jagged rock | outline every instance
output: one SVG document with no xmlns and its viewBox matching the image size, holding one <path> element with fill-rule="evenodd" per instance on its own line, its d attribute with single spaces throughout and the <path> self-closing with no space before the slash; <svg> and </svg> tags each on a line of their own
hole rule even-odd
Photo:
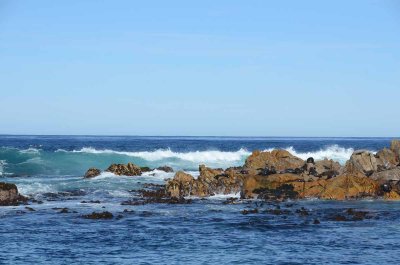
<svg viewBox="0 0 400 265">
<path fill-rule="evenodd" d="M 168 166 L 162 166 L 155 169 L 162 171 L 169 173 L 172 172 L 174 172 L 173 168 Z"/>
<path fill-rule="evenodd" d="M 323 159 L 325 160 L 316 161 L 315 164 L 315 171 L 317 175 L 317 176 L 322 177 L 326 176 L 328 178 L 335 177 L 333 176 L 339 175 L 339 173 L 341 169 L 341 165 L 337 162 L 333 161 L 332 159 L 328 160 L 329 159 Z"/>
<path fill-rule="evenodd" d="M 291 169 L 295 170 L 297 168 L 301 168 L 305 163 L 303 160 L 291 154 L 285 150 L 274 150 L 271 152 L 266 152 L 254 151 L 246 160 L 244 167 L 245 168 L 253 172 L 267 167 L 271 169 L 272 167 L 277 171 L 282 171 L 286 170 Z"/>
<path fill-rule="evenodd" d="M 109 166 L 106 171 L 109 172 L 111 172 L 117 175 L 134 176 L 140 176 L 142 173 L 141 168 L 136 165 L 132 163 L 128 163 L 127 165 L 121 164 L 113 164 Z"/>
<path fill-rule="evenodd" d="M 399 159 L 397 155 L 392 150 L 385 148 L 381 150 L 375 155 L 378 164 L 377 166 L 377 170 L 380 171 L 391 169 L 395 168 L 399 163 Z"/>
<path fill-rule="evenodd" d="M 370 176 L 370 178 L 379 182 L 380 183 L 384 183 L 388 182 L 395 181 L 395 182 L 400 181 L 400 168 L 398 167 L 396 168 L 379 172 L 376 172 Z"/>
<path fill-rule="evenodd" d="M 93 178 L 100 175 L 101 173 L 101 171 L 99 169 L 95 168 L 92 168 L 88 169 L 84 176 L 84 178 Z"/>
<path fill-rule="evenodd" d="M 225 170 L 219 169 L 213 169 L 200 165 L 199 169 L 200 173 L 199 177 L 195 180 L 192 176 L 181 171 L 176 173 L 173 179 L 167 182 L 166 189 L 172 196 L 179 197 L 192 195 L 193 196 L 203 197 L 217 194 L 227 194 L 240 192 L 240 190 L 242 183 L 242 175 L 238 174 L 232 169 Z"/>
<path fill-rule="evenodd" d="M 172 197 L 181 197 L 190 195 L 191 191 L 191 187 L 194 181 L 194 177 L 182 171 L 178 171 L 175 175 L 173 179 L 169 181 L 166 185 L 166 190 L 170 195 Z"/>
<path fill-rule="evenodd" d="M 345 174 L 356 174 L 360 173 L 365 175 L 368 176 L 372 175 L 378 168 L 378 164 L 376 159 L 374 155 L 371 153 L 367 151 L 363 150 L 358 150 L 360 151 L 355 151 L 347 162 L 343 170 L 344 175 Z"/>
<path fill-rule="evenodd" d="M 147 167 L 140 167 L 140 171 L 143 173 L 144 172 L 149 172 L 153 170 L 151 168 L 146 166 Z"/>
<path fill-rule="evenodd" d="M 400 160 L 400 140 L 392 140 L 391 144 L 390 149 L 391 150 L 397 155 L 398 160 Z"/>
<path fill-rule="evenodd" d="M 14 184 L 2 182 L 0 182 L 0 206 L 14 206 L 22 204 L 27 202 L 27 198 L 19 194 L 17 186 Z"/>
</svg>

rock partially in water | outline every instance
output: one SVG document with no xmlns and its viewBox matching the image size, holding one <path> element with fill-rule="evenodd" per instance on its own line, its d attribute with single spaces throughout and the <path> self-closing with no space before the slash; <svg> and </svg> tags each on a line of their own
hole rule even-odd
<svg viewBox="0 0 400 265">
<path fill-rule="evenodd" d="M 113 218 L 113 214 L 107 211 L 103 211 L 105 212 L 96 213 L 98 212 L 91 212 L 93 213 L 86 215 L 81 216 L 86 219 L 111 219 Z"/>
<path fill-rule="evenodd" d="M 161 166 L 155 169 L 162 171 L 169 173 L 174 172 L 173 168 L 168 166 Z"/>
<path fill-rule="evenodd" d="M 16 206 L 18 205 L 27 203 L 27 198 L 19 194 L 17 186 L 14 184 L 2 182 L 0 182 L 0 206 Z"/>
<path fill-rule="evenodd" d="M 134 176 L 140 176 L 142 173 L 142 171 L 140 167 L 132 163 L 127 163 L 129 164 L 113 164 L 109 166 L 106 170 L 107 172 L 111 172 L 115 174 L 115 175 Z"/>
<path fill-rule="evenodd" d="M 84 178 L 93 178 L 99 176 L 101 174 L 101 170 L 100 170 L 96 168 L 92 168 L 88 169 L 84 176 Z"/>
<path fill-rule="evenodd" d="M 259 213 L 259 212 L 257 208 L 253 209 L 246 210 L 245 208 L 243 211 L 240 212 L 244 215 L 251 214 L 253 214 Z"/>
</svg>

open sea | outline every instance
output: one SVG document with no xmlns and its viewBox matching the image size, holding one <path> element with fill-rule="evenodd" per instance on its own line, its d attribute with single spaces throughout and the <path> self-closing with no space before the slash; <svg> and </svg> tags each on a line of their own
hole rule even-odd
<svg viewBox="0 0 400 265">
<path fill-rule="evenodd" d="M 204 164 L 210 167 L 224 168 L 242 165 L 253 150 L 285 149 L 304 159 L 312 156 L 316 159 L 331 158 L 343 164 L 351 155 L 354 150 L 365 149 L 374 152 L 390 145 L 391 138 L 296 138 L 274 137 L 145 137 L 123 136 L 22 136 L 0 135 L 0 182 L 16 183 L 21 194 L 43 202 L 29 205 L 34 211 L 26 209 L 24 205 L 0 207 L 0 264 L 375 264 L 400 264 L 400 202 L 386 201 L 350 201 L 344 202 L 308 200 L 281 203 L 278 207 L 290 213 L 284 216 L 271 214 L 270 209 L 275 209 L 277 205 L 252 201 L 241 201 L 235 204 L 224 204 L 228 197 L 239 197 L 239 194 L 218 195 L 205 199 L 193 198 L 193 204 L 150 204 L 135 206 L 120 205 L 135 196 L 132 190 L 142 189 L 145 183 L 164 184 L 166 178 L 172 178 L 174 174 L 156 170 L 133 177 L 116 176 L 111 173 L 103 173 L 95 179 L 86 179 L 82 177 L 89 167 L 105 169 L 112 163 L 132 163 L 153 168 L 165 165 L 197 176 L 198 165 Z M 335 213 L 345 211 L 352 208 L 369 212 L 371 218 L 360 221 L 336 222 L 328 217 Z M 117 217 L 110 220 L 89 220 L 81 217 L 94 211 L 110 211 Z M 310 214 L 305 216 L 296 215 L 295 210 L 305 207 Z M 241 210 L 259 208 L 259 213 L 243 215 Z M 71 213 L 60 213 L 60 208 L 68 208 Z M 316 218 L 321 224 L 313 223 Z"/>
</svg>

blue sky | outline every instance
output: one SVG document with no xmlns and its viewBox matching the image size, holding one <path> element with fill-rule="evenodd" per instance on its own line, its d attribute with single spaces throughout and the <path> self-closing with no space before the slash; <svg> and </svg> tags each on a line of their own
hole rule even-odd
<svg viewBox="0 0 400 265">
<path fill-rule="evenodd" d="M 268 136 L 400 136 L 400 1 L 239 1 L 231 0 L 207 1 L 14 1 L 0 0 L 0 134 L 78 134 Z"/>
</svg>

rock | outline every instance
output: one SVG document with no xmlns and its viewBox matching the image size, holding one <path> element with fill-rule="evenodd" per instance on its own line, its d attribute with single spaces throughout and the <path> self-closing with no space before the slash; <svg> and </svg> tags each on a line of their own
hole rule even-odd
<svg viewBox="0 0 400 265">
<path fill-rule="evenodd" d="M 289 199 L 297 199 L 298 197 L 298 192 L 294 191 L 294 189 L 293 185 L 289 184 L 284 184 L 274 189 L 266 188 L 261 188 L 253 190 L 253 193 L 258 194 L 257 198 L 269 201 L 283 201 Z"/>
<path fill-rule="evenodd" d="M 194 181 L 194 177 L 182 171 L 178 171 L 175 175 L 173 179 L 169 181 L 166 185 L 166 190 L 170 195 L 172 197 L 181 197 L 190 195 L 191 191 L 191 188 Z"/>
<path fill-rule="evenodd" d="M 106 171 L 109 172 L 111 172 L 117 175 L 132 176 L 140 176 L 142 173 L 141 168 L 136 165 L 132 163 L 128 163 L 127 165 L 121 164 L 113 164 L 109 166 Z"/>
<path fill-rule="evenodd" d="M 376 172 L 371 175 L 370 178 L 377 181 L 381 184 L 394 181 L 395 182 L 400 181 L 400 168 L 398 167 L 396 168 L 379 172 Z"/>
<path fill-rule="evenodd" d="M 173 168 L 168 166 L 162 166 L 155 169 L 162 171 L 169 173 L 172 172 L 174 172 Z"/>
<path fill-rule="evenodd" d="M 200 174 L 196 180 L 190 175 L 183 172 L 177 172 L 173 179 L 167 182 L 166 189 L 172 197 L 176 197 L 189 196 L 189 195 L 201 197 L 210 196 L 216 194 L 224 194 L 239 193 L 243 182 L 242 175 L 238 174 L 234 169 L 221 170 L 223 169 L 212 169 L 200 164 L 199 168 Z"/>
<path fill-rule="evenodd" d="M 0 182 L 0 206 L 16 206 L 27 202 L 27 198 L 19 194 L 17 187 L 15 184 Z"/>
<path fill-rule="evenodd" d="M 381 150 L 375 155 L 378 165 L 377 167 L 378 171 L 381 171 L 395 168 L 397 167 L 399 163 L 399 159 L 395 153 L 392 150 L 385 148 Z"/>
<path fill-rule="evenodd" d="M 372 175 L 378 168 L 378 164 L 376 159 L 374 155 L 371 153 L 367 151 L 363 150 L 357 150 L 359 151 L 355 151 L 347 162 L 343 170 L 343 173 L 348 174 L 356 174 L 360 173 L 365 175 L 368 176 Z"/>
<path fill-rule="evenodd" d="M 318 225 L 316 224 L 320 224 L 320 221 L 318 219 L 314 219 L 313 224 Z"/>
<path fill-rule="evenodd" d="M 380 189 L 379 184 L 375 181 L 365 176 L 361 175 L 342 175 L 326 181 L 326 184 L 323 190 L 318 197 L 322 199 L 344 200 L 347 199 L 358 199 L 366 197 L 376 197 Z"/>
<path fill-rule="evenodd" d="M 244 179 L 243 184 L 241 190 L 241 197 L 246 199 L 251 198 L 257 198 L 263 189 L 268 192 L 272 192 L 284 184 L 290 184 L 304 182 L 303 177 L 293 174 L 273 174 L 275 175 L 270 175 L 266 177 L 265 176 L 255 175 L 248 176 Z"/>
<path fill-rule="evenodd" d="M 144 172 L 149 172 L 153 170 L 149 167 L 140 167 L 141 172 L 143 173 Z"/>
<path fill-rule="evenodd" d="M 257 208 L 253 209 L 247 210 L 246 209 L 240 212 L 244 215 L 251 214 L 255 214 L 259 212 Z"/>
<path fill-rule="evenodd" d="M 91 214 L 81 216 L 86 219 L 111 219 L 113 218 L 113 214 L 107 211 L 106 211 L 99 213 L 94 212 Z"/>
<path fill-rule="evenodd" d="M 400 159 L 400 140 L 392 140 L 390 148 L 390 150 L 394 152 L 396 155 L 399 161 Z"/>
<path fill-rule="evenodd" d="M 88 169 L 84 176 L 84 178 L 93 178 L 100 175 L 101 173 L 101 171 L 99 169 L 95 168 L 92 168 Z"/>
<path fill-rule="evenodd" d="M 244 166 L 247 170 L 254 171 L 268 167 L 269 168 L 273 168 L 277 171 L 283 171 L 289 169 L 294 169 L 303 167 L 305 163 L 302 159 L 294 156 L 285 150 L 274 150 L 271 152 L 266 152 L 254 151 L 246 160 Z"/>
<path fill-rule="evenodd" d="M 331 178 L 337 175 L 339 175 L 339 173 L 341 169 L 341 165 L 337 162 L 333 161 L 332 159 L 328 160 L 329 159 L 326 159 L 322 160 L 316 161 L 314 166 L 315 170 L 316 176 L 321 177 Z"/>
</svg>

